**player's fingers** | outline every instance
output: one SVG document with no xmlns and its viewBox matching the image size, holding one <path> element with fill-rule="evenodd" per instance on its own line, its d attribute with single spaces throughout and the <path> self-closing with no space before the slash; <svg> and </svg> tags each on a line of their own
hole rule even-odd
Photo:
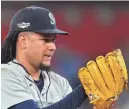
<svg viewBox="0 0 129 109">
<path fill-rule="evenodd" d="M 97 109 L 94 105 L 93 108 L 93 109 Z"/>
</svg>

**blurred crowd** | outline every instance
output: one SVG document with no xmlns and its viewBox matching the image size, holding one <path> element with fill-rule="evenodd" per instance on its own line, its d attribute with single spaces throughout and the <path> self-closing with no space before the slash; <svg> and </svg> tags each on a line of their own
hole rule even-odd
<svg viewBox="0 0 129 109">
<path fill-rule="evenodd" d="M 78 71 L 81 66 L 85 65 L 86 62 L 92 59 L 94 59 L 99 55 L 105 55 L 106 53 L 118 48 L 122 50 L 127 66 L 129 72 L 129 3 L 128 1 L 124 2 L 91 2 L 87 1 L 79 2 L 61 2 L 33 1 L 9 1 L 2 1 L 1 4 L 1 28 L 2 26 L 1 42 L 1 44 L 6 37 L 6 36 L 9 29 L 9 23 L 12 17 L 15 13 L 17 11 L 22 8 L 27 6 L 34 5 L 41 6 L 49 9 L 55 15 L 57 26 L 62 29 L 69 32 L 71 34 L 68 36 L 58 36 L 56 43 L 57 47 L 57 52 L 56 52 L 52 62 L 52 69 L 56 72 L 68 79 L 72 88 L 75 88 L 80 83 L 78 79 L 77 74 Z M 117 104 L 118 105 L 117 109 L 129 109 L 129 92 L 125 91 L 120 97 L 120 99 Z M 88 103 L 89 101 L 87 100 L 82 107 L 82 109 L 90 109 L 91 107 Z"/>
</svg>

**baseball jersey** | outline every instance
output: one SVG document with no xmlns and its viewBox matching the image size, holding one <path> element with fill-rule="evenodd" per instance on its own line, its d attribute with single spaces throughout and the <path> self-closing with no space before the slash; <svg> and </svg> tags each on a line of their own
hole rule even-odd
<svg viewBox="0 0 129 109">
<path fill-rule="evenodd" d="M 38 102 L 38 106 L 41 108 L 48 106 L 57 102 L 64 98 L 67 95 L 72 92 L 72 89 L 67 80 L 59 75 L 52 71 L 49 71 L 48 73 L 45 71 L 41 71 L 41 75 L 42 75 L 44 80 L 44 84 L 43 88 L 40 92 L 33 79 L 27 72 L 18 62 L 17 60 L 13 60 L 6 64 L 2 64 L 1 67 L 1 97 L 2 95 L 1 100 L 2 98 L 1 105 L 2 109 L 6 109 L 12 106 L 27 100 L 33 99 L 37 104 Z"/>
</svg>

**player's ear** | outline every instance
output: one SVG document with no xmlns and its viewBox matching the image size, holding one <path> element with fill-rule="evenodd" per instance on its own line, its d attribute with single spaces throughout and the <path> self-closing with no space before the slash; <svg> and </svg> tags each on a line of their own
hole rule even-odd
<svg viewBox="0 0 129 109">
<path fill-rule="evenodd" d="M 18 38 L 17 42 L 20 47 L 24 49 L 26 48 L 27 44 L 27 34 L 24 32 L 20 32 L 18 36 Z"/>
</svg>

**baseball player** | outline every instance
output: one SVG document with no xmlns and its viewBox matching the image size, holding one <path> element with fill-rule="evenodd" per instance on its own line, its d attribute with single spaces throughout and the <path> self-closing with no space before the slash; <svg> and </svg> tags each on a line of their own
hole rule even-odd
<svg viewBox="0 0 129 109">
<path fill-rule="evenodd" d="M 50 70 L 51 63 L 51 59 L 56 49 L 55 42 L 57 33 L 58 34 L 66 35 L 70 34 L 61 30 L 57 29 L 55 19 L 52 13 L 48 10 L 44 8 L 35 6 L 29 6 L 31 7 L 26 7 L 17 12 L 13 17 L 11 21 L 9 31 L 5 41 L 2 43 L 1 54 L 2 54 L 1 61 L 2 65 L 1 66 L 2 92 L 1 94 L 2 98 L 1 102 L 2 106 L 2 109 L 77 109 L 87 97 L 90 101 L 97 109 L 110 109 L 113 103 L 118 100 L 119 94 L 122 93 L 124 86 L 127 86 L 128 80 L 127 70 L 120 50 L 119 49 L 109 53 L 105 56 L 99 56 L 96 58 L 96 62 L 92 61 L 89 61 L 86 66 L 82 67 L 79 71 L 78 76 L 82 84 L 72 91 L 72 89 L 67 80 L 54 72 Z"/>
<path fill-rule="evenodd" d="M 31 7 L 26 7 L 17 12 L 13 17 L 11 21 L 8 35 L 2 45 L 1 51 L 2 55 L 1 59 L 2 65 L 1 64 L 2 86 L 2 100 L 1 105 L 2 103 L 2 109 L 77 109 L 81 104 L 87 97 L 84 90 L 82 86 L 77 87 L 73 92 L 72 89 L 67 80 L 59 75 L 50 70 L 51 59 L 56 49 L 55 42 L 57 34 L 68 35 L 69 33 L 63 31 L 56 28 L 56 22 L 54 17 L 52 13 L 47 9 L 35 6 L 29 6 Z"/>
</svg>

